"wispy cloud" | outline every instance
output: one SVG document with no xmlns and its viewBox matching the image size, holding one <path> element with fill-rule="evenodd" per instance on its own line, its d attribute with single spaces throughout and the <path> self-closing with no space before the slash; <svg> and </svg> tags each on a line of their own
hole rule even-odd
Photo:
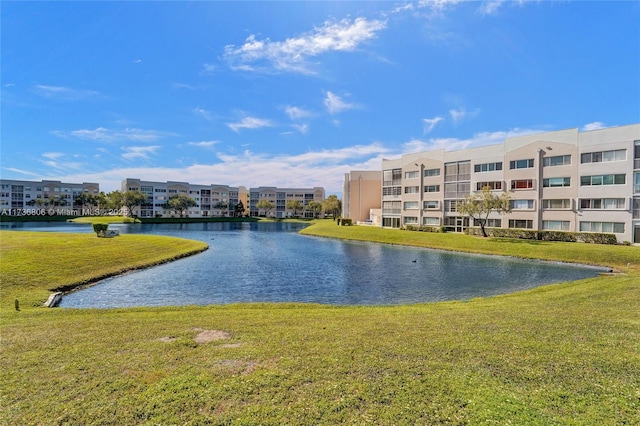
<svg viewBox="0 0 640 426">
<path fill-rule="evenodd" d="M 126 152 L 121 157 L 127 160 L 133 160 L 138 158 L 143 159 L 148 159 L 150 155 L 154 154 L 161 146 L 138 146 L 136 147 L 122 147 L 121 149 Z"/>
<path fill-rule="evenodd" d="M 311 117 L 313 115 L 310 111 L 294 106 L 285 106 L 284 110 L 287 115 L 292 120 L 298 120 L 298 119 Z"/>
<path fill-rule="evenodd" d="M 213 113 L 201 107 L 197 107 L 192 109 L 192 113 L 197 116 L 198 116 L 207 120 L 211 120 L 213 117 Z"/>
<path fill-rule="evenodd" d="M 132 141 L 137 142 L 152 142 L 167 137 L 176 136 L 176 134 L 171 132 L 133 128 L 117 129 L 110 129 L 102 127 L 94 129 L 81 129 L 69 131 L 52 131 L 51 133 L 59 137 L 72 137 L 84 140 L 88 140 L 100 142 Z"/>
<path fill-rule="evenodd" d="M 310 74 L 314 73 L 308 61 L 309 59 L 331 51 L 354 51 L 363 43 L 375 37 L 378 32 L 386 28 L 386 22 L 379 20 L 370 20 L 360 17 L 353 20 L 345 19 L 338 21 L 325 21 L 322 26 L 318 27 L 307 33 L 295 38 L 290 38 L 283 41 L 272 41 L 268 38 L 263 40 L 258 40 L 255 35 L 250 35 L 241 46 L 229 45 L 225 47 L 224 58 L 232 68 L 248 71 L 273 71 L 271 70 Z"/>
<path fill-rule="evenodd" d="M 582 127 L 582 131 L 589 131 L 603 129 L 607 127 L 603 122 L 595 121 L 597 122 L 593 122 L 586 124 Z"/>
<path fill-rule="evenodd" d="M 507 138 L 529 135 L 546 131 L 538 129 L 524 129 L 516 128 L 506 131 L 484 132 L 476 133 L 471 137 L 466 139 L 452 138 L 434 138 L 427 140 L 414 139 L 402 145 L 402 153 L 420 152 L 440 149 L 444 149 L 448 151 L 458 150 L 495 144 L 504 143 Z"/>
<path fill-rule="evenodd" d="M 214 141 L 208 141 L 192 142 L 188 142 L 187 145 L 192 146 L 203 148 L 211 148 L 220 142 L 218 141 L 212 140 Z"/>
<path fill-rule="evenodd" d="M 16 173 L 21 174 L 28 176 L 39 177 L 40 175 L 31 171 L 26 171 L 21 169 L 10 167 L 3 167 L 3 171 L 4 170 Z"/>
<path fill-rule="evenodd" d="M 348 103 L 342 100 L 342 98 L 332 92 L 328 91 L 324 100 L 324 104 L 327 110 L 331 114 L 336 114 L 348 110 L 357 108 L 357 105 Z"/>
<path fill-rule="evenodd" d="M 243 118 L 237 122 L 227 123 L 227 126 L 237 133 L 241 129 L 255 129 L 265 127 L 273 127 L 274 125 L 272 121 L 265 119 L 254 117 L 248 117 Z"/>
<path fill-rule="evenodd" d="M 438 123 L 444 120 L 444 118 L 440 116 L 437 116 L 433 118 L 426 118 L 422 120 L 424 125 L 423 134 L 427 134 L 431 132 L 435 127 Z"/>
<path fill-rule="evenodd" d="M 307 134 L 309 130 L 309 126 L 306 124 L 292 124 L 292 127 L 302 134 Z"/>
<path fill-rule="evenodd" d="M 34 85 L 32 88 L 33 92 L 42 97 L 61 100 L 72 101 L 81 100 L 98 96 L 101 94 L 97 91 L 76 89 L 63 86 L 41 85 Z"/>
<path fill-rule="evenodd" d="M 456 109 L 450 109 L 449 114 L 454 124 L 458 124 L 462 121 L 469 118 L 475 118 L 480 112 L 479 108 L 471 111 L 469 111 L 464 107 Z"/>
</svg>

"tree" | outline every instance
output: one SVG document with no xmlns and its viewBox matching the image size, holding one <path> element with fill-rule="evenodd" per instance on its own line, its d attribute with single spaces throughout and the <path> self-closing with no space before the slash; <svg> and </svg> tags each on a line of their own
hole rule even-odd
<svg viewBox="0 0 640 426">
<path fill-rule="evenodd" d="M 225 201 L 218 201 L 214 206 L 214 208 L 219 210 L 226 211 L 228 210 L 229 204 Z M 223 214 L 224 216 L 224 213 Z"/>
<path fill-rule="evenodd" d="M 306 207 L 307 211 L 313 212 L 312 213 L 314 218 L 317 218 L 320 213 L 321 213 L 323 208 L 323 204 L 320 202 L 314 200 L 310 200 Z"/>
<path fill-rule="evenodd" d="M 122 209 L 123 205 L 123 195 L 121 191 L 116 190 L 110 192 L 106 194 L 102 193 L 100 197 L 103 203 L 100 207 L 105 209 L 114 210 L 118 210 Z"/>
<path fill-rule="evenodd" d="M 335 220 L 340 215 L 342 207 L 341 202 L 336 195 L 331 195 L 325 199 L 323 203 L 324 209 L 326 213 L 332 214 L 333 220 Z"/>
<path fill-rule="evenodd" d="M 191 207 L 197 206 L 196 201 L 192 198 L 185 194 L 178 194 L 170 196 L 167 202 L 163 207 L 168 210 L 176 211 L 180 213 L 180 217 L 183 217 L 184 212 L 187 211 Z"/>
<path fill-rule="evenodd" d="M 141 205 L 146 202 L 147 202 L 148 198 L 146 194 L 139 191 L 127 191 L 122 194 L 122 206 L 127 208 L 128 214 L 129 216 L 133 216 L 133 209 Z"/>
<path fill-rule="evenodd" d="M 260 210 L 266 210 L 266 214 L 268 217 L 268 213 L 275 207 L 274 203 L 266 199 L 261 199 L 263 200 L 259 200 L 256 204 L 256 208 Z"/>
<path fill-rule="evenodd" d="M 234 210 L 234 217 L 243 215 L 245 211 L 245 209 L 244 205 L 242 201 L 239 201 L 238 204 L 235 205 Z"/>
<path fill-rule="evenodd" d="M 288 200 L 286 203 L 286 208 L 290 210 L 293 210 L 293 215 L 297 217 L 297 211 L 303 209 L 303 207 L 302 203 L 298 200 Z"/>
<path fill-rule="evenodd" d="M 511 211 L 510 200 L 510 193 L 506 192 L 499 196 L 492 193 L 490 187 L 484 186 L 481 191 L 467 196 L 464 199 L 457 202 L 456 207 L 457 211 L 462 214 L 474 219 L 479 223 L 483 236 L 487 237 L 485 227 L 488 217 L 491 212 L 495 212 L 499 214 L 509 213 Z"/>
</svg>

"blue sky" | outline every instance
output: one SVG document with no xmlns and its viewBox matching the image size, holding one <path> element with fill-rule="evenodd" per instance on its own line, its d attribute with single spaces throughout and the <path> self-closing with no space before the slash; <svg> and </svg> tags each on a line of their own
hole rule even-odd
<svg viewBox="0 0 640 426">
<path fill-rule="evenodd" d="M 173 180 L 202 184 L 296 187 L 324 186 L 328 193 L 340 193 L 343 174 L 350 170 L 380 170 L 382 158 L 393 158 L 405 153 L 440 148 L 451 150 L 503 142 L 505 137 L 578 127 L 581 131 L 640 122 L 640 1 L 476 1 L 439 0 L 422 2 L 1 2 L 1 176 L 6 179 L 82 181 L 99 182 L 103 191 L 117 190 L 125 177 L 164 181 Z"/>
</svg>

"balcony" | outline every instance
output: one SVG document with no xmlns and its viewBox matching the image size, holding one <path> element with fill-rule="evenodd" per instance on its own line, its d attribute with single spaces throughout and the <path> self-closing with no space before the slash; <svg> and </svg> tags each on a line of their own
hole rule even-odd
<svg viewBox="0 0 640 426">
<path fill-rule="evenodd" d="M 640 169 L 640 158 L 636 158 L 635 160 L 634 158 L 634 169 Z"/>
</svg>

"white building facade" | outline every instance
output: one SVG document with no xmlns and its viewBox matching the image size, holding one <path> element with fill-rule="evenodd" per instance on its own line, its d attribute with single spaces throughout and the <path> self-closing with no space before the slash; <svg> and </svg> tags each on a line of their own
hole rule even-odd
<svg viewBox="0 0 640 426">
<path fill-rule="evenodd" d="M 185 182 L 169 181 L 165 182 L 145 181 L 134 178 L 126 178 L 122 183 L 121 188 L 122 192 L 131 191 L 139 191 L 147 195 L 147 202 L 133 209 L 136 216 L 143 218 L 180 216 L 179 212 L 172 212 L 164 207 L 171 196 L 182 194 L 189 196 L 195 201 L 196 205 L 188 210 L 188 217 L 233 217 L 236 207 L 246 191 L 245 187 L 234 187 L 216 184 L 206 185 L 192 184 Z M 246 202 L 242 204 L 246 209 Z"/>
<path fill-rule="evenodd" d="M 0 179 L 0 209 L 3 215 L 19 216 L 28 215 L 61 215 L 70 216 L 82 214 L 83 205 L 78 198 L 81 194 L 99 195 L 99 183 L 68 183 L 50 180 L 34 181 Z"/>
<path fill-rule="evenodd" d="M 456 211 L 456 202 L 488 185 L 496 193 L 510 191 L 512 212 L 504 215 L 492 214 L 488 220 L 491 227 L 614 233 L 620 242 L 640 243 L 640 124 L 582 132 L 574 129 L 509 138 L 502 144 L 455 151 L 437 150 L 407 154 L 398 159 L 382 161 L 382 226 L 396 228 L 408 225 L 423 225 L 439 227 L 458 232 L 474 224 Z"/>
</svg>

